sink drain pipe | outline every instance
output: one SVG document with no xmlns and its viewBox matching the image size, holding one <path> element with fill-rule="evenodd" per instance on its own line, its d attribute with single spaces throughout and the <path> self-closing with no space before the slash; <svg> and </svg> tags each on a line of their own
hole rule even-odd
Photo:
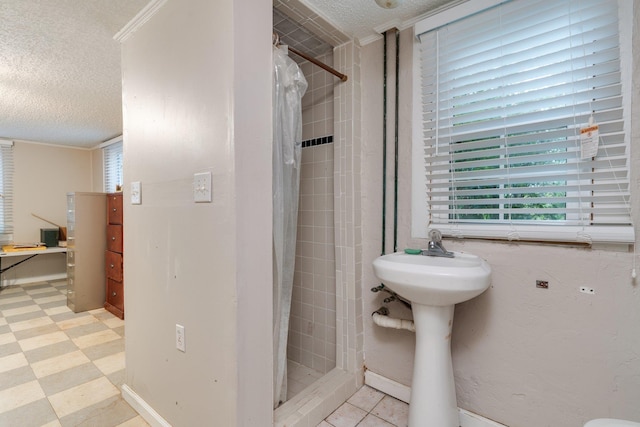
<svg viewBox="0 0 640 427">
<path fill-rule="evenodd" d="M 415 333 L 415 325 L 413 321 L 409 320 L 400 319 L 394 318 L 388 316 L 389 311 L 386 307 L 382 307 L 372 313 L 373 322 L 377 325 L 383 327 L 410 331 Z"/>
</svg>

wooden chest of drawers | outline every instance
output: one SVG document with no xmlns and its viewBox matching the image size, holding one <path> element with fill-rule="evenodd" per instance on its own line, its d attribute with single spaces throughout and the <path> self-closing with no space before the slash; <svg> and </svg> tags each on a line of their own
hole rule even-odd
<svg viewBox="0 0 640 427">
<path fill-rule="evenodd" d="M 123 203 L 122 193 L 112 193 L 107 195 L 107 217 L 108 221 L 106 229 L 106 239 L 107 249 L 105 253 L 106 298 L 104 308 L 124 320 L 124 285 L 123 262 L 123 217 L 122 213 Z"/>
</svg>

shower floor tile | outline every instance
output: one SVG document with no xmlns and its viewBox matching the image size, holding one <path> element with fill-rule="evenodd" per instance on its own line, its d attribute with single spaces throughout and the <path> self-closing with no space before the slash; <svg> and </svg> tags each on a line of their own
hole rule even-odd
<svg viewBox="0 0 640 427">
<path fill-rule="evenodd" d="M 323 376 L 323 374 L 291 360 L 288 360 L 287 367 L 287 401 L 299 393 L 305 388 L 310 385 Z"/>
</svg>

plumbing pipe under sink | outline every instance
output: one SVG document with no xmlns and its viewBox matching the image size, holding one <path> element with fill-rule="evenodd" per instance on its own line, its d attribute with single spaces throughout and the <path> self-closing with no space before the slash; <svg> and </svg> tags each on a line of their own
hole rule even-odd
<svg viewBox="0 0 640 427">
<path fill-rule="evenodd" d="M 384 307 L 383 307 L 372 313 L 373 322 L 377 325 L 382 327 L 398 329 L 403 330 L 408 330 L 415 333 L 415 325 L 413 321 L 409 320 L 394 318 L 388 316 L 388 310 Z"/>
</svg>

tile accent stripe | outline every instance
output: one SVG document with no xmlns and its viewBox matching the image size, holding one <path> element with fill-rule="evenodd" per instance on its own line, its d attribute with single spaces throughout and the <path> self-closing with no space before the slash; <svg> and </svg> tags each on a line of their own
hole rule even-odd
<svg viewBox="0 0 640 427">
<path fill-rule="evenodd" d="M 328 136 L 316 138 L 315 138 L 304 141 L 302 141 L 302 148 L 306 148 L 307 147 L 321 145 L 331 143 L 333 143 L 333 135 Z"/>
</svg>

